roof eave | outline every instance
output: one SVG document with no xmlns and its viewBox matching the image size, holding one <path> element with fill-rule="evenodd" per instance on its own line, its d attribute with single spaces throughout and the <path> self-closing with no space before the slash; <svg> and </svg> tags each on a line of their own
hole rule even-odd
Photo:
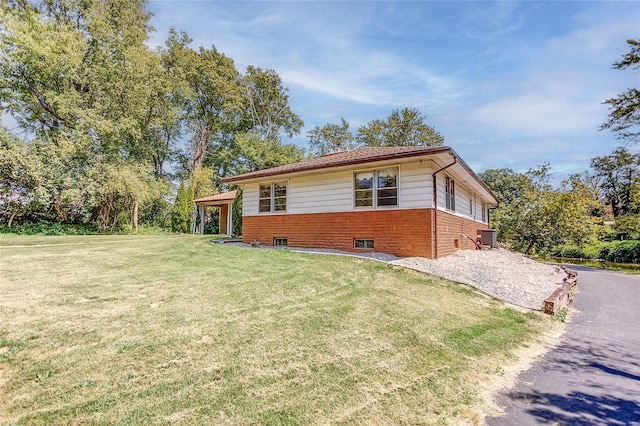
<svg viewBox="0 0 640 426">
<path fill-rule="evenodd" d="M 273 171 L 269 169 L 264 170 L 265 173 L 255 172 L 221 179 L 225 183 L 234 183 L 238 184 L 262 178 L 283 175 L 293 175 L 304 172 L 315 170 L 319 170 L 343 167 L 353 165 L 372 163 L 392 160 L 394 159 L 416 157 L 420 156 L 436 154 L 453 150 L 448 147 L 437 147 L 427 151 L 423 150 L 410 151 L 392 154 L 388 154 L 353 160 L 346 160 L 334 163 L 317 165 L 311 165 L 307 167 L 303 167 L 293 171 L 281 171 L 277 170 Z"/>
</svg>

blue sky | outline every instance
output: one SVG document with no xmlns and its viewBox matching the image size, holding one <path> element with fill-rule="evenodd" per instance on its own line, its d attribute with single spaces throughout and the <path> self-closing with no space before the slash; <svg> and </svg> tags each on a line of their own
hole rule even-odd
<svg viewBox="0 0 640 426">
<path fill-rule="evenodd" d="M 338 123 L 343 116 L 354 130 L 373 119 L 387 117 L 394 108 L 415 107 L 427 116 L 427 121 L 445 137 L 445 144 L 454 148 L 474 170 L 508 167 L 521 172 L 549 161 L 557 180 L 588 168 L 591 157 L 608 154 L 621 144 L 609 131 L 598 131 L 598 126 L 607 119 L 607 107 L 600 102 L 640 83 L 638 72 L 612 70 L 611 65 L 629 50 L 625 40 L 640 37 L 640 2 L 479 2 L 341 1 L 303 2 L 149 1 L 148 8 L 154 15 L 151 22 L 157 31 L 151 44 L 162 44 L 170 26 L 185 30 L 194 40 L 192 47 L 214 45 L 232 59 L 242 73 L 248 64 L 276 70 L 290 91 L 291 108 L 306 122 L 302 134 L 288 141 L 307 147 L 307 132 L 318 124 Z"/>
</svg>

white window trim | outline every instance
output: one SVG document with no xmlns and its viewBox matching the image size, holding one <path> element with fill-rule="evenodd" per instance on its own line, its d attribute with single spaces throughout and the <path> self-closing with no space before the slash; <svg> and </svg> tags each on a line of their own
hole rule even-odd
<svg viewBox="0 0 640 426">
<path fill-rule="evenodd" d="M 488 223 L 488 219 L 487 221 L 488 215 L 488 204 L 486 201 L 482 200 L 481 201 L 481 210 L 482 208 L 481 221 L 483 223 Z"/>
<path fill-rule="evenodd" d="M 257 184 L 258 206 L 258 215 L 279 214 L 286 214 L 288 210 L 289 206 L 290 184 L 288 179 L 286 180 L 280 180 L 265 182 L 260 182 Z M 286 187 L 285 206 L 285 210 L 281 211 L 276 211 L 275 208 L 275 191 L 274 184 L 280 184 L 284 183 Z M 260 211 L 260 200 L 263 200 L 260 196 L 260 186 L 266 186 L 271 185 L 270 200 L 270 211 Z"/>
<path fill-rule="evenodd" d="M 449 174 L 445 173 L 443 180 L 443 187 L 445 196 L 444 203 L 444 207 L 446 211 L 452 212 L 456 212 L 456 180 Z M 451 195 L 447 189 L 447 178 L 453 183 L 453 196 L 451 199 Z M 453 208 L 451 208 L 451 201 L 453 201 Z"/>
<path fill-rule="evenodd" d="M 397 209 L 401 209 L 401 199 L 400 195 L 401 187 L 401 169 L 400 165 L 387 165 L 385 166 L 380 166 L 376 168 L 370 168 L 355 170 L 353 170 L 351 178 L 352 186 L 351 195 L 352 193 L 352 205 L 355 210 Z M 395 169 L 397 170 L 396 181 L 396 189 L 397 205 L 377 206 L 378 195 L 377 194 L 378 191 L 376 173 L 379 171 L 387 169 Z M 374 183 L 373 192 L 373 206 L 356 206 L 356 200 L 355 191 L 356 193 L 355 180 L 356 174 L 362 173 L 366 173 L 369 172 L 373 172 L 373 179 Z"/>
</svg>

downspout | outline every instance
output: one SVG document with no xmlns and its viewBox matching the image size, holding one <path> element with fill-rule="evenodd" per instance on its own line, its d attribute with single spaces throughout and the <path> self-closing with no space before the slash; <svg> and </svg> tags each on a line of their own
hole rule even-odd
<svg viewBox="0 0 640 426">
<path fill-rule="evenodd" d="M 457 162 L 457 157 L 452 154 L 454 158 L 453 157 L 453 162 L 443 167 L 432 173 L 433 187 L 434 213 L 433 228 L 434 226 L 433 239 L 433 248 L 432 252 L 434 256 L 434 260 L 438 258 L 438 240 L 437 217 L 438 204 L 437 195 L 437 184 L 436 175 L 441 172 L 456 164 Z"/>
</svg>

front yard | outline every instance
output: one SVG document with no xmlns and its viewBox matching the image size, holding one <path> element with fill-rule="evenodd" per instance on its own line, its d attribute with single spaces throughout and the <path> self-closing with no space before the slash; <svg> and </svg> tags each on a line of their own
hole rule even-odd
<svg viewBox="0 0 640 426">
<path fill-rule="evenodd" d="M 517 312 L 452 283 L 373 261 L 344 257 L 213 245 L 206 236 L 118 236 L 36 237 L 0 235 L 0 423 L 54 424 L 85 423 L 274 424 L 433 423 L 460 420 L 477 422 L 483 406 L 479 393 L 487 379 L 500 374 L 504 360 L 513 361 L 513 350 L 529 341 L 549 320 L 536 314 Z"/>
</svg>

